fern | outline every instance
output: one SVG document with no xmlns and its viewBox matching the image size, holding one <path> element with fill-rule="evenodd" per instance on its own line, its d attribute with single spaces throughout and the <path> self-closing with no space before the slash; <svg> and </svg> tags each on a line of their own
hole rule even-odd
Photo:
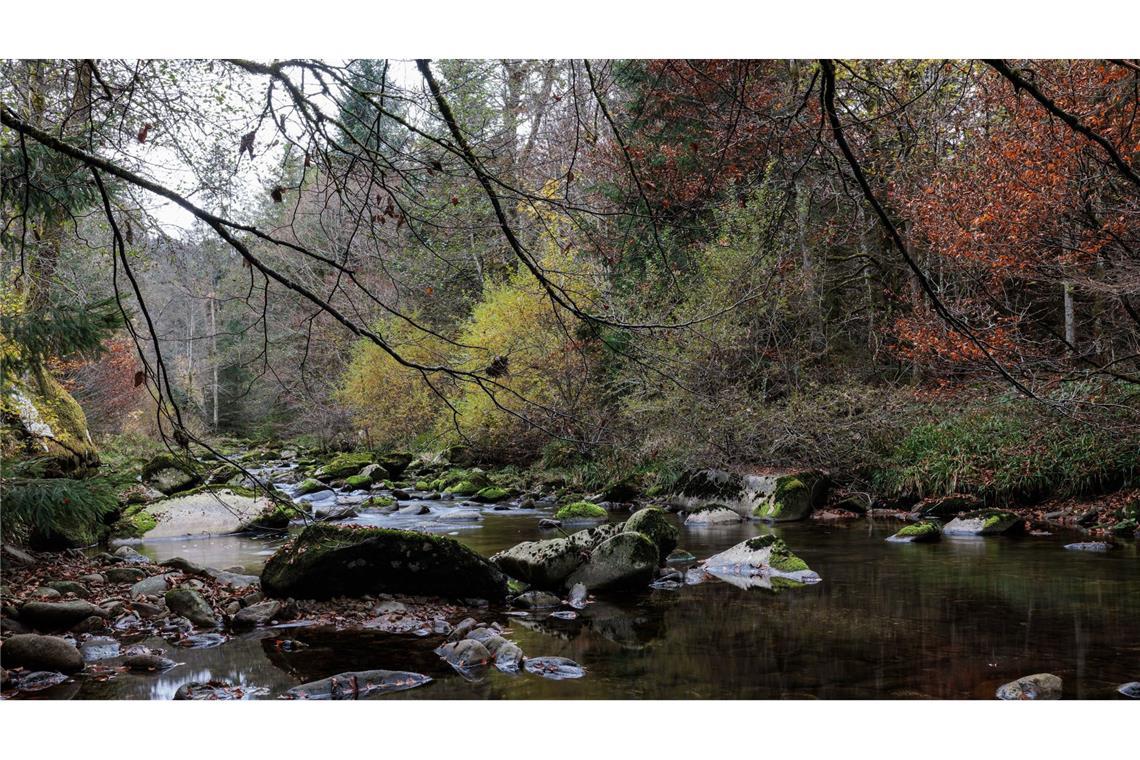
<svg viewBox="0 0 1140 760">
<path fill-rule="evenodd" d="M 118 501 L 113 490 L 103 479 L 36 478 L 15 477 L 0 479 L 0 500 L 3 504 L 2 532 L 4 540 L 23 543 L 33 536 L 44 537 L 60 536 L 79 544 L 88 544 L 98 540 L 95 529 L 102 524 L 106 516 L 118 509 Z"/>
</svg>

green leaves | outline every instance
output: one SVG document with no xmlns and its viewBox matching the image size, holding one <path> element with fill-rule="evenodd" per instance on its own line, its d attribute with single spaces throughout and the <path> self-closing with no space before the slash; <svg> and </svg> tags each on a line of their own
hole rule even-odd
<svg viewBox="0 0 1140 760">
<path fill-rule="evenodd" d="M 62 358 L 78 353 L 101 353 L 103 340 L 124 323 L 114 299 L 106 299 L 80 307 L 66 306 L 41 309 L 34 313 L 0 313 L 0 337 L 14 345 L 15 350 L 5 350 L 0 357 L 0 370 L 6 375 L 40 368 L 49 357 Z"/>
</svg>

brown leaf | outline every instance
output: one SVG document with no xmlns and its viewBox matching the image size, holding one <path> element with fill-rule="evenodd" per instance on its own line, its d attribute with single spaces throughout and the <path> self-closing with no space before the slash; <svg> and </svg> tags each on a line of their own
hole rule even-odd
<svg viewBox="0 0 1140 760">
<path fill-rule="evenodd" d="M 150 123 L 145 123 L 138 133 L 137 138 L 139 143 L 145 143 L 147 139 L 149 131 L 152 126 Z"/>
<path fill-rule="evenodd" d="M 451 203 L 456 206 L 459 205 L 459 201 L 458 197 L 453 195 L 450 199 Z"/>
<path fill-rule="evenodd" d="M 140 370 L 135 372 L 134 377 L 134 387 L 138 387 L 145 382 L 145 373 Z"/>
<path fill-rule="evenodd" d="M 271 197 L 275 203 L 282 203 L 285 190 L 282 186 L 276 186 L 271 192 Z"/>
</svg>

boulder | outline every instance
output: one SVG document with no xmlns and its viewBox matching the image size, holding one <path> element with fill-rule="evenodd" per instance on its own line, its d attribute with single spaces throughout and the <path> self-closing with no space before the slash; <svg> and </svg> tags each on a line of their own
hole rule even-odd
<svg viewBox="0 0 1140 760">
<path fill-rule="evenodd" d="M 777 477 L 774 490 L 770 497 L 754 509 L 753 515 L 767 522 L 779 522 L 803 520 L 810 516 L 813 509 L 813 503 L 811 486 L 799 477 L 792 475 Z"/>
<path fill-rule="evenodd" d="M 495 486 L 489 486 L 478 491 L 474 496 L 474 500 L 480 503 L 493 503 L 502 501 L 510 496 L 510 491 L 504 488 Z"/>
<path fill-rule="evenodd" d="M 739 475 L 716 469 L 686 471 L 677 482 L 669 499 L 670 505 L 691 512 L 710 506 L 727 507 L 743 517 L 755 516 L 768 521 L 786 521 L 804 519 L 809 516 L 813 507 L 824 503 L 830 481 L 822 473 L 812 470 L 790 472 L 778 475 Z"/>
<path fill-rule="evenodd" d="M 219 622 L 215 616 L 213 610 L 199 593 L 191 589 L 179 588 L 165 592 L 165 599 L 167 606 L 173 613 L 186 618 L 196 626 L 206 628 L 214 628 L 219 627 Z"/>
<path fill-rule="evenodd" d="M 11 461 L 35 457 L 40 462 L 46 477 L 85 476 L 93 473 L 99 464 L 99 456 L 88 431 L 86 418 L 80 406 L 62 385 L 44 369 L 20 374 L 5 372 L 4 387 L 0 395 L 0 459 Z"/>
<path fill-rule="evenodd" d="M 812 583 L 818 582 L 820 578 L 803 560 L 790 551 L 782 540 L 771 534 L 767 534 L 744 541 L 704 561 L 701 566 L 704 571 L 718 578 L 746 587 L 758 586 L 769 587 L 780 585 Z"/>
<path fill-rule="evenodd" d="M 491 561 L 506 574 L 540 589 L 555 590 L 561 589 L 565 580 L 583 561 L 583 549 L 568 539 L 560 538 L 520 543 L 491 557 Z"/>
<path fill-rule="evenodd" d="M 945 536 L 984 536 L 1008 534 L 1021 532 L 1024 528 L 1024 520 L 1013 513 L 997 510 L 980 510 L 955 518 L 942 529 Z"/>
<path fill-rule="evenodd" d="M 164 494 L 169 495 L 192 488 L 201 482 L 201 478 L 186 460 L 178 458 L 172 454 L 163 452 L 145 462 L 142 468 L 142 483 Z"/>
<path fill-rule="evenodd" d="M 273 600 L 251 605 L 239 611 L 232 620 L 232 626 L 237 630 L 246 630 L 269 624 L 280 612 L 282 608 L 281 603 Z"/>
<path fill-rule="evenodd" d="M 885 540 L 897 543 L 913 543 L 936 542 L 941 539 L 941 527 L 937 522 L 930 520 L 923 520 L 903 527 L 893 535 Z"/>
<path fill-rule="evenodd" d="M 284 694 L 284 698 L 295 699 L 334 700 L 354 700 L 388 692 L 402 691 L 424 685 L 433 681 L 430 677 L 421 674 L 409 672 L 380 670 L 346 672 L 327 678 L 293 687 Z"/>
<path fill-rule="evenodd" d="M 326 490 L 326 486 L 318 480 L 314 478 L 307 478 L 299 483 L 294 492 L 294 496 L 298 497 L 312 494 Z M 331 490 L 329 493 L 332 494 Z"/>
<path fill-rule="evenodd" d="M 172 497 L 148 504 L 143 509 L 153 520 L 153 526 L 141 536 L 148 539 L 231 534 L 241 532 L 249 525 L 254 522 L 273 505 L 265 497 L 254 497 L 226 488 L 211 488 L 192 493 Z"/>
<path fill-rule="evenodd" d="M 4 668 L 24 668 L 30 671 L 40 670 L 60 672 L 68 674 L 80 671 L 84 666 L 83 658 L 79 650 L 72 643 L 60 637 L 31 634 L 20 634 L 9 637 L 0 648 L 0 657 Z"/>
<path fill-rule="evenodd" d="M 662 509 L 650 507 L 634 512 L 625 523 L 625 531 L 639 533 L 645 536 L 657 546 L 659 559 L 659 563 L 663 563 L 670 553 L 676 548 L 679 532 L 673 520 Z"/>
<path fill-rule="evenodd" d="M 392 451 L 377 455 L 376 460 L 387 472 L 390 478 L 399 478 L 407 469 L 413 460 L 413 456 L 407 452 Z"/>
<path fill-rule="evenodd" d="M 596 591 L 607 591 L 641 589 L 646 587 L 652 579 L 659 560 L 658 548 L 654 542 L 640 533 L 623 532 L 601 542 L 591 551 L 587 560 L 566 578 L 563 586 L 570 588 L 579 583 Z"/>
<path fill-rule="evenodd" d="M 459 641 L 447 643 L 436 649 L 437 654 L 455 669 L 462 674 L 487 665 L 491 663 L 492 657 L 488 649 L 479 641 L 467 638 Z"/>
<path fill-rule="evenodd" d="M 685 522 L 685 526 L 709 526 L 741 523 L 743 519 L 737 512 L 723 505 L 711 505 L 698 509 L 687 516 Z"/>
<path fill-rule="evenodd" d="M 93 616 L 106 618 L 110 616 L 103 609 L 87 601 L 74 601 L 50 602 L 35 601 L 27 602 L 20 608 L 19 615 L 20 622 L 37 630 L 46 631 L 64 631 Z"/>
<path fill-rule="evenodd" d="M 1040 673 L 1023 677 L 1011 682 L 1001 685 L 996 692 L 996 698 L 1004 700 L 1051 700 L 1060 699 L 1062 695 L 1062 679 L 1055 675 L 1047 673 Z"/>
<path fill-rule="evenodd" d="M 344 453 L 336 456 L 315 472 L 314 477 L 318 480 L 326 482 L 358 474 L 364 468 L 374 462 L 371 453 Z"/>
<path fill-rule="evenodd" d="M 367 477 L 372 484 L 379 483 L 390 478 L 390 474 L 381 464 L 373 463 L 362 468 L 356 477 Z"/>
<path fill-rule="evenodd" d="M 504 599 L 506 595 L 506 578 L 498 568 L 458 542 L 446 537 L 409 531 L 318 524 L 307 527 L 293 542 L 277 551 L 266 564 L 261 577 L 263 591 L 269 596 L 323 599 L 339 596 L 356 596 L 381 592 L 434 595 L 452 598 Z"/>
</svg>

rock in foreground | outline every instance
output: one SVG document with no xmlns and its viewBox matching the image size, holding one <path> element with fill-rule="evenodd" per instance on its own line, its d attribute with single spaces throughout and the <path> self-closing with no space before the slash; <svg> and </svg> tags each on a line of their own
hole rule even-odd
<svg viewBox="0 0 1140 760">
<path fill-rule="evenodd" d="M 658 549 L 654 542 L 640 533 L 623 532 L 603 541 L 590 552 L 589 558 L 566 579 L 564 584 L 568 589 L 579 583 L 596 591 L 611 591 L 644 589 L 651 581 L 659 559 Z"/>
<path fill-rule="evenodd" d="M 940 540 L 942 532 L 938 523 L 930 520 L 924 520 L 905 526 L 885 540 L 896 543 L 917 543 L 936 542 Z"/>
<path fill-rule="evenodd" d="M 283 696 L 290 699 L 350 700 L 370 697 L 385 693 L 405 690 L 424 685 L 432 681 L 431 677 L 411 672 L 380 670 L 363 671 L 342 673 L 328 678 L 291 688 Z"/>
<path fill-rule="evenodd" d="M 997 699 L 1008 700 L 1031 700 L 1060 699 L 1062 694 L 1062 679 L 1055 675 L 1047 673 L 1040 673 L 1023 677 L 1011 682 L 1004 684 L 997 689 L 996 693 Z"/>
<path fill-rule="evenodd" d="M 81 653 L 72 643 L 60 637 L 29 634 L 13 635 L 5 641 L 0 649 L 0 657 L 4 668 L 25 668 L 30 671 L 40 670 L 53 671 L 70 674 L 82 670 L 84 665 Z"/>
<path fill-rule="evenodd" d="M 269 597 L 317 599 L 385 592 L 463 598 L 504 599 L 507 593 L 506 576 L 492 564 L 461 544 L 449 538 L 409 531 L 318 524 L 308 527 L 290 544 L 277 551 L 266 564 L 262 574 L 262 589 Z"/>
<path fill-rule="evenodd" d="M 723 580 L 748 587 L 757 586 L 815 583 L 821 580 L 818 574 L 811 570 L 803 560 L 791 552 L 782 540 L 773 535 L 769 534 L 749 539 L 707 559 L 701 566 L 704 571 Z"/>
</svg>

